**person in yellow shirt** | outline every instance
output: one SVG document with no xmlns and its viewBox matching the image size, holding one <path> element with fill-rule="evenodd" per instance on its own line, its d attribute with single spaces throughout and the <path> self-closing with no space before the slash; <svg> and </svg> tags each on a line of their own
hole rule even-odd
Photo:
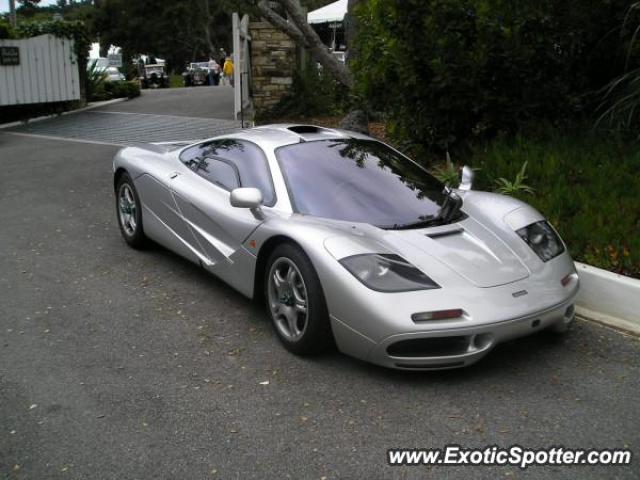
<svg viewBox="0 0 640 480">
<path fill-rule="evenodd" d="M 225 78 L 229 83 L 232 87 L 234 84 L 234 65 L 231 59 L 231 57 L 227 56 L 224 63 L 223 68 L 223 73 Z"/>
</svg>

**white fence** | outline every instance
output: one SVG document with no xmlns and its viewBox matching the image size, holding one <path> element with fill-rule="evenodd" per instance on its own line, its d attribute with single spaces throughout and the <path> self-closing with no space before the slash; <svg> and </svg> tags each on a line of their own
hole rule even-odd
<svg viewBox="0 0 640 480">
<path fill-rule="evenodd" d="M 0 106 L 67 101 L 80 99 L 80 85 L 78 64 L 74 49 L 74 44 L 73 40 L 56 37 L 48 34 L 27 39 L 9 40 L 0 40 L 0 48 L 3 54 L 0 66 Z M 18 59 L 15 58 L 15 48 L 1 48 L 3 47 L 17 47 Z"/>
</svg>

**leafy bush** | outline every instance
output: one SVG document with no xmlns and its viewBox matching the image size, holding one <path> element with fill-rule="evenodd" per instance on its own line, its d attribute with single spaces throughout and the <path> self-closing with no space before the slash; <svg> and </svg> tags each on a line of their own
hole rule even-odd
<svg viewBox="0 0 640 480">
<path fill-rule="evenodd" d="M 515 195 L 519 193 L 524 194 L 532 194 L 535 190 L 524 182 L 527 179 L 526 170 L 528 162 L 525 161 L 512 182 L 511 181 L 503 177 L 495 179 L 495 183 L 497 187 L 495 191 L 498 193 L 506 195 Z"/>
<path fill-rule="evenodd" d="M 639 55 L 635 53 L 640 51 L 640 42 L 638 37 L 640 33 L 640 2 L 636 2 L 630 6 L 621 28 L 620 36 L 623 46 L 626 42 L 627 49 L 624 73 L 610 82 L 602 91 L 602 100 L 598 109 L 600 114 L 596 122 L 596 126 L 608 125 L 618 131 L 633 130 L 640 122 L 640 62 L 632 63 Z M 627 43 L 625 37 L 630 37 Z"/>
<path fill-rule="evenodd" d="M 105 90 L 111 94 L 112 98 L 134 98 L 141 95 L 140 84 L 136 81 L 121 81 L 117 82 L 107 82 L 105 85 Z"/>
<path fill-rule="evenodd" d="M 1 18 L 0 19 L 0 39 L 8 39 L 15 38 L 15 31 L 11 24 L 5 20 Z"/>
<path fill-rule="evenodd" d="M 96 58 L 89 66 L 87 70 L 86 81 L 86 96 L 89 101 L 95 100 L 97 96 L 103 91 L 103 85 L 106 81 L 107 75 L 103 68 L 98 66 L 98 61 Z"/>
<path fill-rule="evenodd" d="M 449 161 L 444 164 L 437 166 L 433 169 L 433 175 L 444 184 L 449 187 L 456 188 L 459 186 L 460 180 L 460 169 Z"/>
<path fill-rule="evenodd" d="M 502 0 L 372 0 L 362 3 L 358 10 L 358 55 L 353 64 L 357 92 L 369 101 L 372 107 L 387 112 L 389 131 L 396 141 L 408 140 L 421 149 L 443 149 L 472 140 L 491 138 L 501 132 L 513 132 L 531 120 L 542 119 L 560 123 L 589 111 L 592 98 L 585 95 L 602 87 L 621 69 L 625 60 L 614 53 L 619 50 L 618 37 L 613 33 L 620 27 L 629 4 L 628 0 L 584 0 L 513 2 Z"/>
<path fill-rule="evenodd" d="M 140 84 L 136 81 L 115 81 L 111 82 L 107 81 L 103 81 L 97 88 L 90 99 L 93 101 L 104 101 L 119 98 L 133 98 L 140 95 Z"/>
<path fill-rule="evenodd" d="M 512 194 L 531 204 L 543 213 L 558 230 L 568 245 L 575 259 L 605 269 L 640 278 L 640 174 L 640 150 L 633 144 L 612 136 L 600 137 L 593 135 L 585 136 L 582 132 L 564 133 L 551 128 L 538 133 L 520 134 L 511 139 L 500 138 L 483 147 L 475 147 L 469 160 L 474 167 L 482 167 L 476 176 L 474 188 L 491 190 L 497 177 L 514 178 L 523 164 L 527 161 L 527 183 L 536 189 L 533 195 L 518 190 Z"/>
<path fill-rule="evenodd" d="M 332 76 L 319 68 L 315 62 L 309 61 L 295 74 L 290 92 L 269 112 L 262 112 L 266 117 L 305 117 L 323 115 L 341 115 L 346 111 L 348 102 L 348 92 L 334 80 Z"/>
</svg>

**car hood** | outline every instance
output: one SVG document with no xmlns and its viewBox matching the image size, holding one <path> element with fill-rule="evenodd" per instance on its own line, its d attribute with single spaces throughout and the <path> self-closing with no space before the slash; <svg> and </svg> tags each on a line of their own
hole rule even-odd
<svg viewBox="0 0 640 480">
<path fill-rule="evenodd" d="M 512 283 L 527 278 L 531 272 L 527 265 L 500 235 L 470 216 L 464 220 L 451 225 L 409 230 L 384 230 L 367 224 L 357 224 L 327 220 L 335 235 L 325 237 L 324 246 L 335 258 L 340 259 L 347 256 L 365 253 L 394 253 L 401 256 L 429 275 L 434 271 L 454 273 L 476 287 L 487 288 Z"/>
<path fill-rule="evenodd" d="M 383 242 L 399 254 L 404 254 L 427 272 L 429 263 L 436 261 L 444 265 L 477 287 L 491 287 L 519 281 L 529 276 L 529 270 L 519 257 L 495 234 L 473 219 L 469 218 L 463 222 L 436 229 L 425 229 L 393 232 L 383 237 Z"/>
</svg>

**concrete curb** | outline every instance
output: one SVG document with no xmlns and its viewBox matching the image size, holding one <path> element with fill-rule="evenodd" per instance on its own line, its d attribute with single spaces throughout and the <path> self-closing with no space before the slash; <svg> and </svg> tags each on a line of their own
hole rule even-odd
<svg viewBox="0 0 640 480">
<path fill-rule="evenodd" d="M 81 108 L 56 114 L 42 116 L 29 119 L 25 121 L 17 121 L 8 123 L 0 124 L 0 130 L 4 129 L 28 124 L 41 121 L 60 116 L 72 114 L 89 110 L 129 100 L 130 99 L 126 98 L 120 98 L 99 102 L 92 102 Z"/>
<path fill-rule="evenodd" d="M 581 287 L 576 300 L 577 314 L 582 317 L 634 335 L 640 335 L 640 280 L 627 277 L 575 261 L 576 268 L 581 282 Z"/>
</svg>

